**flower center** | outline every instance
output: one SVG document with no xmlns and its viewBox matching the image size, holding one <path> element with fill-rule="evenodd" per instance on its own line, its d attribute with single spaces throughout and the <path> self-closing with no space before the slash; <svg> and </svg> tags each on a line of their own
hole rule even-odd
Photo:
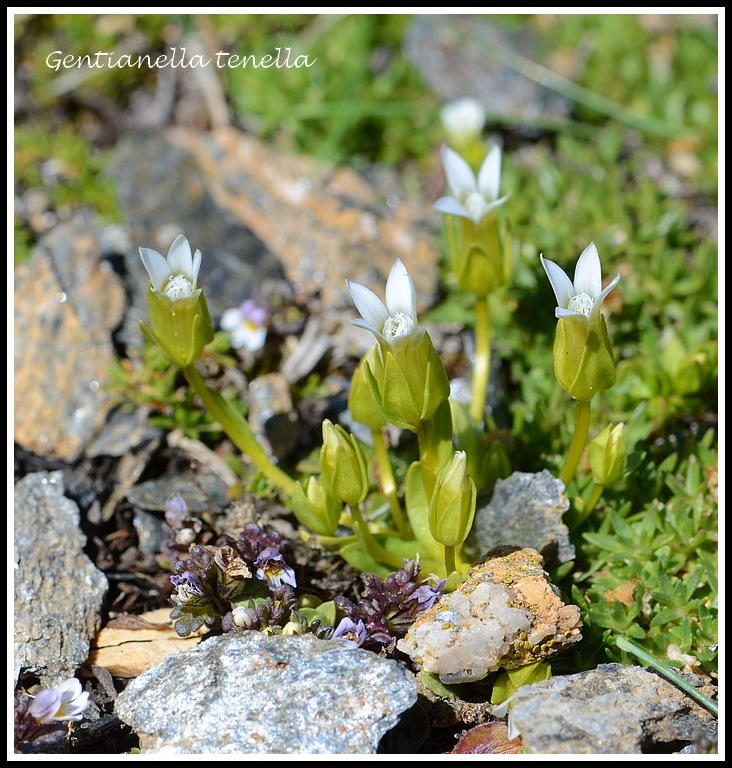
<svg viewBox="0 0 732 768">
<path fill-rule="evenodd" d="M 194 291 L 194 287 L 190 279 L 181 273 L 171 276 L 163 292 L 172 300 L 176 300 L 190 297 Z"/>
<path fill-rule="evenodd" d="M 414 327 L 414 322 L 410 316 L 402 312 L 397 312 L 389 317 L 386 321 L 383 328 L 382 335 L 389 341 L 404 336 L 409 335 L 412 331 Z"/>
<path fill-rule="evenodd" d="M 581 314 L 587 317 L 589 317 L 594 301 L 588 294 L 581 292 L 572 297 L 569 302 L 567 307 L 569 311 Z"/>
<path fill-rule="evenodd" d="M 477 224 L 484 216 L 487 210 L 488 206 L 483 195 L 476 191 L 473 191 L 468 195 L 463 204 L 473 221 Z"/>
</svg>

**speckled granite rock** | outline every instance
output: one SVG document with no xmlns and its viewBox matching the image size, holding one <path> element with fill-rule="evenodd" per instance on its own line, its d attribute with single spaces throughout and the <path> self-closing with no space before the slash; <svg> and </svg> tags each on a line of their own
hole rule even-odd
<svg viewBox="0 0 732 768">
<path fill-rule="evenodd" d="M 526 751 L 539 754 L 656 754 L 676 751 L 693 740 L 695 732 L 700 729 L 714 735 L 718 729 L 716 719 L 679 689 L 653 671 L 638 667 L 619 664 L 604 664 L 593 670 L 573 675 L 553 677 L 549 680 L 520 687 L 512 699 L 509 716 L 512 727 L 520 732 Z"/>
<path fill-rule="evenodd" d="M 319 640 L 311 635 L 269 637 L 255 631 L 214 637 L 147 670 L 128 685 L 116 702 L 116 714 L 140 735 L 143 754 L 237 754 L 344 754 L 375 753 L 381 737 L 397 723 L 400 714 L 417 702 L 417 688 L 413 675 L 396 662 L 360 649 L 348 649 L 336 641 Z"/>
<path fill-rule="evenodd" d="M 91 640 L 100 626 L 100 609 L 107 590 L 107 580 L 83 552 L 86 540 L 79 527 L 79 510 L 75 503 L 63 495 L 63 476 L 61 472 L 29 474 L 16 484 L 14 500 L 14 657 L 16 676 L 20 669 L 37 674 L 46 685 L 72 675 L 87 659 Z"/>
<path fill-rule="evenodd" d="M 79 458 L 85 446 L 101 428 L 113 403 L 102 387 L 114 355 L 111 333 L 121 320 L 125 302 L 124 292 L 120 281 L 107 262 L 101 261 L 98 229 L 86 217 L 80 216 L 56 227 L 40 241 L 29 260 L 15 268 L 14 303 L 14 439 L 21 447 L 38 455 L 72 462 Z"/>
</svg>

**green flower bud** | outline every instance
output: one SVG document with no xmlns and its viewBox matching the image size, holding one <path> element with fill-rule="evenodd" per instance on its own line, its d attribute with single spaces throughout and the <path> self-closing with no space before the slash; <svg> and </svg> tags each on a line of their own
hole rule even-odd
<svg viewBox="0 0 732 768">
<path fill-rule="evenodd" d="M 179 367 L 186 367 L 200 358 L 204 348 L 213 338 L 213 329 L 206 301 L 201 288 L 197 288 L 197 279 L 202 257 L 198 249 L 193 256 L 189 243 L 183 235 L 179 235 L 172 244 L 166 259 L 158 252 L 148 248 L 139 248 L 141 258 L 150 278 L 150 286 L 148 292 L 148 306 L 151 329 L 142 328 L 145 335 L 154 340 L 172 363 Z"/>
<path fill-rule="evenodd" d="M 576 400 L 589 401 L 597 393 L 613 386 L 616 380 L 616 369 L 609 337 L 604 317 L 600 315 L 595 322 L 589 323 L 583 317 L 569 316 L 558 320 L 553 351 L 555 375 L 561 386 Z"/>
<path fill-rule="evenodd" d="M 310 476 L 304 485 L 296 483 L 291 499 L 292 509 L 297 519 L 302 525 L 320 535 L 327 536 L 333 535 L 337 528 L 341 512 L 342 506 L 326 489 L 317 477 Z"/>
<path fill-rule="evenodd" d="M 463 291 L 470 292 L 478 296 L 485 296 L 499 288 L 507 281 L 509 270 L 506 262 L 496 214 L 493 211 L 476 224 L 472 219 L 460 218 L 460 235 L 458 247 L 452 255 L 453 269 L 458 279 L 458 287 Z"/>
<path fill-rule="evenodd" d="M 435 209 L 454 218 L 449 224 L 453 228 L 454 238 L 451 247 L 452 264 L 460 289 L 484 297 L 505 283 L 509 274 L 509 266 L 505 258 L 499 232 L 496 211 L 508 199 L 507 195 L 499 198 L 501 167 L 501 149 L 495 145 L 486 155 L 476 176 L 463 157 L 448 147 L 442 147 L 442 160 L 450 194 L 439 199 L 434 205 Z"/>
<path fill-rule="evenodd" d="M 570 396 L 580 401 L 590 401 L 595 394 L 613 386 L 616 379 L 615 363 L 604 317 L 601 313 L 602 301 L 619 282 L 620 276 L 616 276 L 606 288 L 602 289 L 601 266 L 596 246 L 592 242 L 581 254 L 576 266 L 573 282 L 555 262 L 540 257 L 557 299 L 555 315 L 558 319 L 554 347 L 554 368 L 557 379 Z"/>
<path fill-rule="evenodd" d="M 449 381 L 443 364 L 428 334 L 420 328 L 398 344 L 392 345 L 381 343 L 365 359 L 367 364 L 364 370 L 375 401 L 385 418 L 396 426 L 416 432 L 421 422 L 431 419 L 439 407 L 449 396 Z"/>
<path fill-rule="evenodd" d="M 476 487 L 466 468 L 466 454 L 462 451 L 456 451 L 451 462 L 442 469 L 438 476 L 430 503 L 428 518 L 429 529 L 434 539 L 445 546 L 452 547 L 459 545 L 465 540 L 472 526 L 476 508 Z"/>
<path fill-rule="evenodd" d="M 625 471 L 627 460 L 627 452 L 625 442 L 625 427 L 622 422 L 614 426 L 609 425 L 593 440 L 588 445 L 588 458 L 592 472 L 593 480 L 597 485 L 607 485 L 619 479 Z"/>
<path fill-rule="evenodd" d="M 334 498 L 350 506 L 355 506 L 365 499 L 368 491 L 368 468 L 366 458 L 359 442 L 339 425 L 335 425 L 327 419 L 323 422 L 323 443 L 320 454 L 321 478 L 325 489 L 331 493 Z"/>
<path fill-rule="evenodd" d="M 396 426 L 416 432 L 421 421 L 430 419 L 438 407 L 449 395 L 449 383 L 445 369 L 426 331 L 417 323 L 416 296 L 413 282 L 402 262 L 397 260 L 391 270 L 386 284 L 386 305 L 368 287 L 348 281 L 348 287 L 361 318 L 351 321 L 356 325 L 370 331 L 379 343 L 365 358 L 364 372 L 374 400 L 385 419 Z"/>
<path fill-rule="evenodd" d="M 373 432 L 380 430 L 386 425 L 387 421 L 375 399 L 369 384 L 365 368 L 369 364 L 366 358 L 372 357 L 378 348 L 374 347 L 360 362 L 353 375 L 351 381 L 348 402 L 348 406 L 351 416 L 355 421 L 368 427 Z"/>
</svg>

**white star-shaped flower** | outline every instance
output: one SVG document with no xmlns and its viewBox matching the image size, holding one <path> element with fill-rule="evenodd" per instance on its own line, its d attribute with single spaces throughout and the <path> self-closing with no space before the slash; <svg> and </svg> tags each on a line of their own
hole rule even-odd
<svg viewBox="0 0 732 768">
<path fill-rule="evenodd" d="M 508 199 L 509 194 L 499 198 L 501 167 L 501 149 L 496 145 L 488 152 L 476 177 L 469 165 L 459 154 L 449 147 L 443 146 L 441 151 L 444 170 L 451 196 L 444 196 L 437 200 L 433 207 L 439 212 L 469 219 L 478 224 L 486 215 L 500 206 Z"/>
<path fill-rule="evenodd" d="M 592 241 L 580 255 L 575 270 L 573 283 L 561 267 L 541 255 L 540 259 L 549 279 L 557 300 L 555 315 L 558 319 L 569 317 L 585 317 L 591 324 L 600 314 L 602 303 L 607 295 L 613 290 L 620 280 L 619 273 L 603 291 L 602 287 L 601 264 L 596 246 Z"/>
<path fill-rule="evenodd" d="M 416 294 L 414 284 L 403 263 L 398 259 L 394 264 L 387 279 L 385 295 L 386 305 L 367 287 L 351 281 L 346 281 L 355 305 L 362 317 L 352 321 L 354 325 L 370 331 L 381 341 L 394 345 L 422 329 L 418 324 L 416 309 Z"/>
<path fill-rule="evenodd" d="M 159 252 L 149 248 L 139 248 L 141 259 L 149 275 L 154 292 L 173 301 L 181 299 L 195 298 L 201 293 L 201 289 L 196 287 L 202 256 L 201 251 L 197 249 L 193 255 L 190 246 L 185 236 L 181 234 L 175 240 L 169 250 L 167 258 L 163 257 Z"/>
</svg>

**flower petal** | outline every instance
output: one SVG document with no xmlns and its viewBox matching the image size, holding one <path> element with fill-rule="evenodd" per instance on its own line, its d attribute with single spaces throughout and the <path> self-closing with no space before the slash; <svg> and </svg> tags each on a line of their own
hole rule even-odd
<svg viewBox="0 0 732 768">
<path fill-rule="evenodd" d="M 601 266 L 599 256 L 594 242 L 591 242 L 583 251 L 578 260 L 575 271 L 574 280 L 574 294 L 585 293 L 594 299 L 598 297 L 602 289 Z"/>
<path fill-rule="evenodd" d="M 438 199 L 433 205 L 433 209 L 445 214 L 454 215 L 465 218 L 471 218 L 467 210 L 456 200 L 452 197 L 445 196 Z"/>
<path fill-rule="evenodd" d="M 197 282 L 202 259 L 202 254 L 200 250 L 201 249 L 197 249 L 193 257 L 192 270 L 191 276 L 191 281 L 194 287 L 196 286 Z"/>
<path fill-rule="evenodd" d="M 565 309 L 568 305 L 570 300 L 574 294 L 572 283 L 562 268 L 552 261 L 547 259 L 540 255 L 541 262 L 549 279 L 556 298 L 558 307 Z"/>
<path fill-rule="evenodd" d="M 193 275 L 193 262 L 190 245 L 186 237 L 181 233 L 174 241 L 169 250 L 167 258 L 172 274 L 182 274 L 191 279 Z"/>
<path fill-rule="evenodd" d="M 228 332 L 234 332 L 242 322 L 242 316 L 239 309 L 231 308 L 224 311 L 221 316 L 220 325 L 221 329 Z"/>
<path fill-rule="evenodd" d="M 460 198 L 467 195 L 476 190 L 476 181 L 474 173 L 466 161 L 456 152 L 448 146 L 443 145 L 441 152 L 444 170 L 448 185 L 453 197 Z"/>
<path fill-rule="evenodd" d="M 385 323 L 389 316 L 389 312 L 383 302 L 367 287 L 357 283 L 347 281 L 348 288 L 355 305 L 358 311 L 369 327 L 375 332 L 380 333 Z M 360 325 L 355 320 L 354 324 Z"/>
<path fill-rule="evenodd" d="M 481 217 L 481 220 L 490 212 L 504 204 L 510 197 L 510 192 L 504 196 L 487 204 Z"/>
<path fill-rule="evenodd" d="M 617 285 L 620 279 L 620 274 L 618 274 L 601 292 L 597 297 L 594 302 L 590 312 L 590 318 L 591 320 L 600 312 L 603 301 L 607 296 Z"/>
<path fill-rule="evenodd" d="M 416 293 L 413 281 L 401 260 L 397 259 L 391 269 L 387 280 L 385 292 L 386 306 L 390 315 L 400 312 L 405 314 L 416 323 Z"/>
<path fill-rule="evenodd" d="M 485 198 L 487 202 L 496 200 L 499 194 L 501 170 L 501 149 L 495 144 L 485 158 L 479 172 L 477 184 L 478 190 Z"/>
<path fill-rule="evenodd" d="M 368 331 L 372 333 L 376 337 L 377 341 L 386 341 L 385 337 L 378 331 L 367 322 L 361 318 L 351 319 L 351 322 L 353 325 Z"/>
<path fill-rule="evenodd" d="M 62 699 L 61 695 L 56 688 L 41 690 L 34 699 L 28 711 L 37 721 L 42 723 L 51 721 L 61 705 Z"/>
<path fill-rule="evenodd" d="M 140 247 L 139 250 L 142 261 L 149 275 L 153 287 L 156 292 L 161 292 L 165 285 L 171 274 L 170 266 L 167 260 L 159 253 L 153 249 Z"/>
<path fill-rule="evenodd" d="M 584 313 L 571 311 L 560 307 L 556 307 L 555 310 L 555 318 L 559 319 L 571 317 L 580 317 L 587 321 L 587 317 Z"/>
<path fill-rule="evenodd" d="M 56 688 L 61 693 L 64 701 L 70 701 L 82 694 L 82 687 L 80 681 L 76 678 L 71 678 L 59 684 Z"/>
</svg>

